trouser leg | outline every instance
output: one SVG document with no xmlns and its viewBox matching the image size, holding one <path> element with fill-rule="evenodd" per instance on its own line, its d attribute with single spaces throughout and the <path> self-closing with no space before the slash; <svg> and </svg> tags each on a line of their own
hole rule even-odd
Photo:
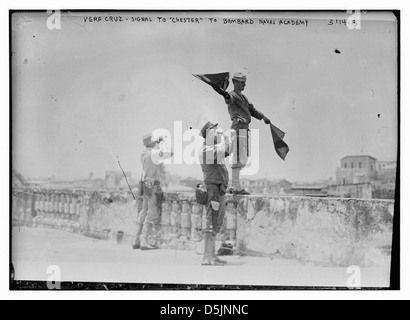
<svg viewBox="0 0 410 320">
<path fill-rule="evenodd" d="M 213 227 L 214 232 L 212 233 L 213 243 L 213 248 L 214 258 L 218 264 L 225 264 L 226 262 L 227 261 L 218 258 L 217 253 L 215 249 L 215 243 L 217 234 L 220 232 L 224 222 L 226 207 L 226 196 L 224 195 L 219 195 L 220 208 L 218 210 L 214 224 L 214 229 Z"/>
<path fill-rule="evenodd" d="M 213 242 L 212 233 L 212 232 L 207 231 L 205 232 L 204 233 L 204 249 L 203 264 L 205 264 L 203 265 L 212 264 L 212 260 L 214 256 L 214 250 L 215 250 Z"/>
<path fill-rule="evenodd" d="M 222 225 L 224 217 L 225 211 L 225 195 L 221 195 L 221 190 L 219 186 L 209 185 L 207 187 L 208 191 L 209 203 L 206 216 L 206 223 L 204 233 L 204 256 L 202 264 L 205 265 L 220 265 L 225 263 L 217 258 L 215 252 L 215 245 L 216 235 L 219 231 Z"/>
<path fill-rule="evenodd" d="M 232 168 L 232 187 L 235 189 L 240 189 L 241 185 L 240 184 L 240 173 L 241 169 L 239 168 Z"/>
<path fill-rule="evenodd" d="M 245 167 L 248 161 L 249 153 L 249 144 L 248 127 L 246 126 L 244 127 L 236 128 L 237 140 L 234 144 L 233 161 L 232 166 L 232 188 L 234 192 L 240 192 L 242 195 L 247 193 L 241 188 L 240 177 L 241 170 Z"/>
<path fill-rule="evenodd" d="M 142 233 L 143 225 L 141 225 L 138 221 L 137 226 L 137 230 L 133 246 L 134 249 L 139 249 L 141 244 L 140 239 L 140 237 Z"/>
<path fill-rule="evenodd" d="M 153 187 L 153 192 L 151 196 L 147 198 L 147 214 L 146 221 L 149 222 L 153 225 L 158 225 L 160 222 L 160 218 L 158 206 L 158 200 L 156 194 L 157 187 Z"/>
<path fill-rule="evenodd" d="M 137 221 L 137 229 L 135 238 L 133 246 L 134 249 L 139 249 L 141 244 L 140 243 L 140 239 L 142 232 L 143 226 L 147 217 L 148 209 L 148 198 L 145 194 L 143 197 L 143 205 L 142 209 L 139 213 Z"/>
<path fill-rule="evenodd" d="M 143 227 L 142 234 L 140 238 L 141 244 L 141 250 L 152 250 L 159 249 L 157 246 L 149 244 L 149 237 L 152 233 L 153 229 L 153 225 L 150 223 L 146 223 Z"/>
<path fill-rule="evenodd" d="M 213 263 L 214 257 L 213 259 L 214 255 L 213 232 L 213 211 L 211 205 L 209 205 L 207 210 L 206 217 L 206 223 L 204 231 L 204 251 L 202 265 L 211 265 L 215 263 Z M 208 187 L 208 197 L 210 192 L 211 193 L 212 193 L 212 189 Z"/>
<path fill-rule="evenodd" d="M 151 224 L 149 223 L 145 223 L 142 228 L 141 234 L 140 236 L 140 240 L 141 248 L 149 246 L 148 245 L 148 238 L 150 234 L 151 228 Z"/>
<path fill-rule="evenodd" d="M 215 247 L 216 234 L 212 232 L 205 232 L 204 235 L 204 241 L 205 239 L 204 248 L 204 255 L 202 263 L 202 265 L 222 265 L 226 264 L 226 261 L 222 260 L 216 256 Z"/>
<path fill-rule="evenodd" d="M 149 197 L 147 197 L 147 215 L 142 228 L 142 232 L 140 238 L 141 246 L 141 250 L 147 250 L 158 249 L 158 247 L 149 245 L 149 237 L 152 233 L 154 229 L 154 225 L 158 224 L 159 220 L 158 207 L 157 198 L 155 194 L 156 189 L 154 186 L 152 195 Z"/>
</svg>

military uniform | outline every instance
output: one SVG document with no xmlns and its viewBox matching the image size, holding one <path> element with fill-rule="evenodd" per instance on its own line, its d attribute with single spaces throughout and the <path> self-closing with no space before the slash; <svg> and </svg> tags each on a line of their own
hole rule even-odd
<svg viewBox="0 0 410 320">
<path fill-rule="evenodd" d="M 225 217 L 226 201 L 226 192 L 229 181 L 229 173 L 225 164 L 225 158 L 229 156 L 232 151 L 232 147 L 225 136 L 220 137 L 226 140 L 216 144 L 215 141 L 206 141 L 201 149 L 200 156 L 200 162 L 204 177 L 204 181 L 208 195 L 207 203 L 206 222 L 203 230 L 205 243 L 203 265 L 223 264 L 225 262 L 216 257 L 215 252 L 215 239 L 221 228 Z M 206 131 L 218 125 L 207 123 L 200 133 L 206 140 Z"/>
<path fill-rule="evenodd" d="M 246 166 L 249 155 L 249 126 L 253 117 L 259 120 L 265 119 L 265 115 L 256 109 L 246 96 L 240 92 L 232 91 L 225 96 L 225 101 L 228 106 L 228 111 L 232 121 L 231 129 L 235 130 L 238 138 L 236 143 L 234 144 L 233 159 L 231 166 L 233 170 L 232 185 L 235 189 L 240 189 L 240 184 L 239 180 L 240 170 Z M 242 82 L 246 82 L 246 76 L 239 73 L 234 73 L 233 80 Z"/>
<path fill-rule="evenodd" d="M 160 183 L 161 174 L 160 167 L 160 161 L 170 158 L 173 154 L 171 151 L 165 150 L 163 146 L 153 145 L 156 144 L 151 135 L 148 135 L 143 138 L 144 144 L 146 147 L 141 156 L 141 161 L 143 168 L 143 207 L 139 214 L 137 222 L 137 232 L 133 247 L 136 249 L 141 248 L 141 250 L 152 249 L 155 249 L 148 244 L 148 237 L 152 232 L 154 227 L 160 223 L 160 217 L 158 205 L 158 196 L 162 191 Z"/>
<path fill-rule="evenodd" d="M 235 146 L 233 168 L 244 168 L 248 160 L 249 152 L 249 126 L 253 117 L 261 121 L 264 117 L 264 114 L 258 111 L 248 99 L 245 95 L 233 91 L 229 93 L 230 98 L 225 100 L 228 106 L 228 111 L 232 121 L 231 129 L 235 130 L 239 138 Z M 237 161 L 234 161 L 236 157 Z"/>
</svg>

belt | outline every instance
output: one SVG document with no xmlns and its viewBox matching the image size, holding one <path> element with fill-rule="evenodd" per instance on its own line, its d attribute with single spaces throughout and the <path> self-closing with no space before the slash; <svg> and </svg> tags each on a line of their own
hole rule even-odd
<svg viewBox="0 0 410 320">
<path fill-rule="evenodd" d="M 226 195 L 227 187 L 224 183 L 205 183 L 206 186 L 208 186 L 212 185 L 218 188 L 219 190 L 219 195 L 224 196 L 222 195 Z"/>
<path fill-rule="evenodd" d="M 235 115 L 232 119 L 232 121 L 238 120 L 240 122 L 244 124 L 248 125 L 251 123 L 243 117 L 239 115 Z"/>
<path fill-rule="evenodd" d="M 144 181 L 144 184 L 148 186 L 148 187 L 159 186 L 160 186 L 160 181 L 153 181 L 155 182 L 149 181 Z"/>
</svg>

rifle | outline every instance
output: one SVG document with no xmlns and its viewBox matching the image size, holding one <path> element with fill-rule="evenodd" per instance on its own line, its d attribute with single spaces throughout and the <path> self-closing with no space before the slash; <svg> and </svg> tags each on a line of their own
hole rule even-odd
<svg viewBox="0 0 410 320">
<path fill-rule="evenodd" d="M 127 184 L 132 195 L 134 199 L 135 201 L 136 199 L 131 188 L 129 184 L 125 173 L 121 165 L 119 160 L 118 159 L 118 163 L 120 167 L 125 178 Z"/>
</svg>

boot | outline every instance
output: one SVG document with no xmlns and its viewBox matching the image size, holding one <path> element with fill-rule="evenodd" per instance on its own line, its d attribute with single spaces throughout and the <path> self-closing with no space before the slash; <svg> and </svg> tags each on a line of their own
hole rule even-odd
<svg viewBox="0 0 410 320">
<path fill-rule="evenodd" d="M 223 265 L 227 263 L 227 261 L 225 260 L 220 259 L 217 255 L 215 248 L 215 246 L 216 234 L 212 234 L 213 250 L 213 256 L 216 263 L 216 264 Z"/>
<path fill-rule="evenodd" d="M 250 195 L 250 193 L 244 189 L 236 189 L 232 187 L 228 189 L 228 193 L 230 194 L 237 195 Z"/>
<path fill-rule="evenodd" d="M 250 193 L 245 190 L 246 189 L 241 188 L 240 181 L 240 174 L 241 168 L 232 168 L 232 186 L 229 191 L 229 193 L 239 195 L 250 195 Z"/>
<path fill-rule="evenodd" d="M 237 195 L 250 195 L 250 193 L 244 189 L 239 189 L 241 190 L 234 190 L 233 193 Z"/>
<path fill-rule="evenodd" d="M 142 234 L 140 238 L 140 249 L 143 251 L 160 249 L 158 247 L 150 245 L 148 242 L 148 238 L 151 233 L 152 229 L 152 225 L 149 223 L 145 223 L 142 229 Z"/>
<path fill-rule="evenodd" d="M 203 257 L 202 265 L 210 266 L 217 265 L 223 265 L 224 263 L 220 259 L 216 257 L 215 252 L 215 239 L 214 235 L 210 232 L 205 232 L 204 238 L 205 240 L 204 259 Z"/>
<path fill-rule="evenodd" d="M 137 229 L 136 238 L 135 238 L 133 246 L 132 246 L 134 250 L 136 249 L 140 249 L 140 238 L 143 227 L 141 224 L 137 223 Z"/>
<path fill-rule="evenodd" d="M 213 257 L 213 252 L 214 248 L 212 242 L 212 233 L 208 232 L 205 232 L 204 235 L 204 255 L 202 263 L 202 265 L 212 265 Z"/>
</svg>

